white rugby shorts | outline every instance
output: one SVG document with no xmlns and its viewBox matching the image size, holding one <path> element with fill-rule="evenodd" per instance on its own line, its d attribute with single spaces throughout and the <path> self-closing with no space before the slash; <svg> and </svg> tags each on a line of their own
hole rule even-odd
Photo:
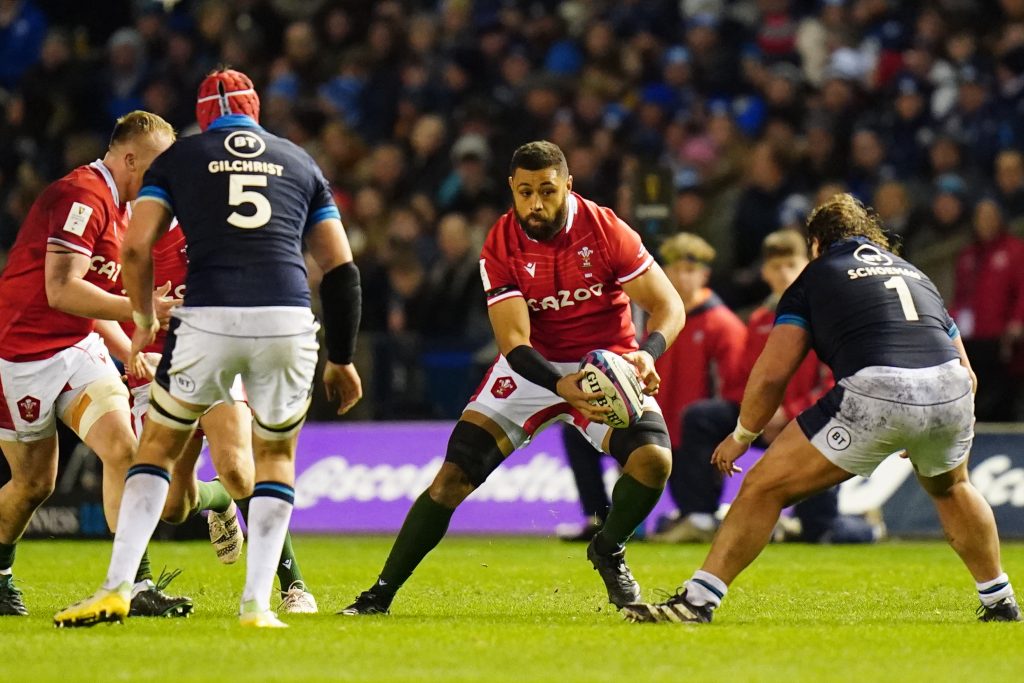
<svg viewBox="0 0 1024 683">
<path fill-rule="evenodd" d="M 809 440 L 829 461 L 848 472 L 867 477 L 891 454 L 906 450 L 915 469 L 922 476 L 931 477 L 953 470 L 968 456 L 974 435 L 974 401 L 969 374 L 956 359 L 938 366 L 915 369 L 876 366 L 865 368 L 842 380 L 813 406 L 797 417 L 798 423 Z"/>
<path fill-rule="evenodd" d="M 149 408 L 150 398 L 150 384 L 146 383 L 130 388 L 132 421 L 133 429 L 137 436 L 141 436 L 146 414 Z M 247 402 L 247 397 L 240 375 L 236 377 L 230 389 L 231 398 L 236 402 Z M 215 407 L 224 401 L 218 401 L 211 405 L 207 412 Z M 197 434 L 202 436 L 201 430 L 197 430 Z"/>
<path fill-rule="evenodd" d="M 218 402 L 235 403 L 230 389 L 239 375 L 245 388 L 246 398 L 257 422 L 272 428 L 303 416 L 307 409 L 318 359 L 317 323 L 311 311 L 303 307 L 196 307 L 176 309 L 156 378 L 157 382 L 174 397 L 194 405 L 209 407 Z"/>
<path fill-rule="evenodd" d="M 63 350 L 49 358 L 37 361 L 13 362 L 0 359 L 0 440 L 26 442 L 41 440 L 54 434 L 56 430 L 56 418 L 61 417 L 83 390 L 94 381 L 112 376 L 119 379 L 120 375 L 102 339 L 95 331 L 73 346 Z"/>
<path fill-rule="evenodd" d="M 489 370 L 480 386 L 464 410 L 472 410 L 483 414 L 500 426 L 516 450 L 528 443 L 532 437 L 554 422 L 560 421 L 572 424 L 599 450 L 603 450 L 603 443 L 611 428 L 608 424 L 590 422 L 560 397 L 524 378 L 512 370 L 504 356 L 499 356 Z M 654 397 L 644 394 L 643 410 L 661 414 L 661 410 Z M 552 363 L 562 375 L 578 372 L 578 363 Z"/>
</svg>

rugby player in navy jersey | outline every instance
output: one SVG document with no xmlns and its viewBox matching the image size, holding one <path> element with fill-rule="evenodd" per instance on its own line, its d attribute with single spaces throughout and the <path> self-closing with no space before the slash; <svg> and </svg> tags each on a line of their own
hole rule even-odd
<svg viewBox="0 0 1024 683">
<path fill-rule="evenodd" d="M 342 414 L 361 398 L 361 383 L 352 361 L 360 311 L 359 275 L 326 179 L 308 154 L 292 143 L 269 133 L 258 125 L 259 101 L 249 78 L 237 71 L 223 70 L 210 74 L 200 86 L 196 112 L 202 134 L 180 140 L 155 160 L 146 177 L 123 245 L 123 281 L 133 307 L 132 367 L 159 330 L 152 311 L 153 246 L 178 216 L 188 245 L 189 265 L 184 302 L 172 322 L 151 391 L 149 411 L 135 464 L 128 471 L 108 575 L 100 591 L 54 616 L 57 626 L 85 626 L 126 617 L 131 581 L 146 543 L 155 529 L 168 492 L 170 473 L 205 410 L 218 400 L 233 404 L 230 388 L 237 374 L 243 379 L 253 417 L 253 446 L 256 480 L 249 508 L 249 544 L 239 621 L 244 627 L 286 627 L 270 609 L 271 586 L 293 508 L 295 444 L 309 405 L 319 350 L 302 247 L 304 241 L 324 274 L 320 289 L 328 359 L 323 378 L 329 398 L 340 397 Z"/>
<path fill-rule="evenodd" d="M 829 393 L 789 424 L 748 474 L 701 567 L 676 595 L 663 603 L 626 605 L 626 617 L 638 622 L 709 622 L 734 579 L 753 561 L 768 542 L 782 508 L 858 475 L 868 477 L 891 453 L 902 452 L 912 463 L 920 484 L 932 498 L 948 540 L 974 578 L 981 603 L 977 613 L 981 621 L 1021 621 L 1021 614 L 1008 578 L 1001 567 L 999 539 L 992 509 L 968 479 L 967 461 L 973 437 L 975 378 L 957 329 L 933 283 L 915 267 L 895 254 L 875 217 L 850 195 L 841 193 L 814 210 L 807 224 L 813 259 L 778 303 L 775 325 L 747 383 L 735 431 L 718 446 L 711 460 L 725 475 L 738 471 L 734 465 L 779 408 L 788 382 L 811 348 L 832 370 L 837 383 Z"/>
</svg>

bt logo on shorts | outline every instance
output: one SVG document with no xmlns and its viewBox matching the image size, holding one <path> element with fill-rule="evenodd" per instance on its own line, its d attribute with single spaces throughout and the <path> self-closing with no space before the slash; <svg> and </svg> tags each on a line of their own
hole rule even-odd
<svg viewBox="0 0 1024 683">
<path fill-rule="evenodd" d="M 509 376 L 505 376 L 497 378 L 491 388 L 492 395 L 496 398 L 502 399 L 506 398 L 514 392 L 518 388 L 513 378 Z"/>
<path fill-rule="evenodd" d="M 114 281 L 119 278 L 122 266 L 115 261 L 106 259 L 98 254 L 91 257 L 90 269 L 99 275 L 106 276 L 109 280 Z"/>
<path fill-rule="evenodd" d="M 833 450 L 840 451 L 847 449 L 852 444 L 852 438 L 848 430 L 841 426 L 835 426 L 830 429 L 826 436 L 827 443 Z"/>
<path fill-rule="evenodd" d="M 181 391 L 189 393 L 195 390 L 195 383 L 193 379 L 184 373 L 176 373 L 173 377 L 175 384 Z"/>
<path fill-rule="evenodd" d="M 603 283 L 597 283 L 589 287 L 572 290 L 559 290 L 556 296 L 546 296 L 539 300 L 532 298 L 526 302 L 532 311 L 540 311 L 549 309 L 558 310 L 595 297 L 601 296 L 603 292 Z"/>
</svg>

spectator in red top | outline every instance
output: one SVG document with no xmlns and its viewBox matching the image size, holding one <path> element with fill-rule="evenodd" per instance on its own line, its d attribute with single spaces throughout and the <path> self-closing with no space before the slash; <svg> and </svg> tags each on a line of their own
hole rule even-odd
<svg viewBox="0 0 1024 683">
<path fill-rule="evenodd" d="M 959 253 L 956 264 L 954 314 L 978 380 L 975 411 L 978 421 L 1013 421 L 1015 382 L 1009 369 L 1013 348 L 1024 333 L 1024 241 L 1008 234 L 1002 209 L 996 199 L 986 198 L 975 204 L 973 220 L 974 240 Z"/>
<path fill-rule="evenodd" d="M 740 372 L 746 335 L 744 324 L 707 285 L 716 251 L 704 240 L 693 233 L 679 233 L 665 242 L 659 249 L 665 271 L 683 301 L 687 317 L 686 325 L 671 348 L 659 358 L 656 368 L 664 380 L 658 397 L 668 428 L 672 447 L 677 448 L 681 444 L 683 414 L 688 406 L 696 401 L 721 395 L 723 388 L 732 384 Z"/>
<path fill-rule="evenodd" d="M 746 326 L 746 341 L 739 370 L 724 387 L 721 398 L 709 398 L 695 402 L 687 408 L 683 420 L 683 435 L 681 444 L 673 443 L 673 468 L 669 485 L 679 509 L 679 516 L 664 527 L 653 539 L 665 542 L 709 542 L 717 527 L 716 513 L 723 488 L 723 477 L 710 462 L 710 457 L 720 440 L 732 430 L 738 417 L 744 386 L 774 324 L 775 308 L 780 296 L 797 277 L 808 262 L 806 242 L 796 230 L 781 230 L 768 235 L 763 242 L 761 277 L 771 289 L 771 296 L 753 312 Z M 841 517 L 838 512 L 837 488 L 808 499 L 797 506 L 796 515 L 800 523 L 799 539 L 815 542 L 869 542 L 875 539 L 871 527 L 862 519 Z M 811 352 L 788 385 L 783 404 L 764 430 L 760 442 L 766 447 L 793 418 L 816 401 L 833 386 L 831 372 Z M 670 385 L 666 379 L 662 392 Z"/>
</svg>

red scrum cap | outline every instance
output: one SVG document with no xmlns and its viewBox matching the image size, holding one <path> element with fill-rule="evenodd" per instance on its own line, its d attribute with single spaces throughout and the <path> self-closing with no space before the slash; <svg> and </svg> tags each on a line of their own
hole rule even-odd
<svg viewBox="0 0 1024 683">
<path fill-rule="evenodd" d="M 201 130 L 205 131 L 214 120 L 227 114 L 245 114 L 258 122 L 260 106 L 259 99 L 249 78 L 241 72 L 229 69 L 214 72 L 207 76 L 200 85 L 196 105 L 196 117 Z"/>
</svg>

